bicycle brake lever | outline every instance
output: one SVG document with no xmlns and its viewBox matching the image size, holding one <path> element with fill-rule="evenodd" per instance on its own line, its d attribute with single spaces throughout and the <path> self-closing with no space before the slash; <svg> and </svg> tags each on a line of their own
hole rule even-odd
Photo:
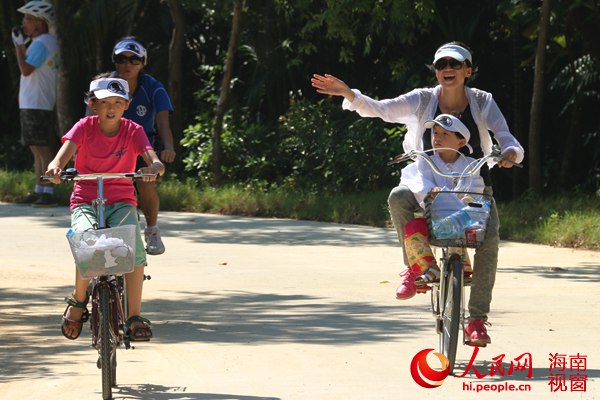
<svg viewBox="0 0 600 400">
<path fill-rule="evenodd" d="M 405 161 L 412 160 L 413 152 L 412 150 L 411 152 L 402 154 L 396 156 L 391 160 L 387 162 L 387 165 L 390 166 L 392 165 L 401 163 Z"/>
<path fill-rule="evenodd" d="M 492 148 L 492 157 L 496 162 L 501 161 L 505 161 L 511 163 L 513 167 L 523 168 L 523 165 L 512 161 L 502 156 L 501 148 L 497 145 L 493 145 Z"/>
</svg>

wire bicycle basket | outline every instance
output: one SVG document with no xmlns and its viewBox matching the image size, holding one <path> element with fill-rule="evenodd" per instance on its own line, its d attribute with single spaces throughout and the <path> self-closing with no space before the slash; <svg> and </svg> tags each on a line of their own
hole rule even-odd
<svg viewBox="0 0 600 400">
<path fill-rule="evenodd" d="M 74 232 L 70 230 L 67 234 L 67 238 L 79 273 L 82 278 L 91 278 L 95 276 L 116 274 L 115 275 L 128 273 L 133 271 L 135 263 L 136 239 L 136 227 L 133 225 L 124 225 L 120 226 L 96 230 L 90 230 L 82 232 Z"/>
<path fill-rule="evenodd" d="M 493 198 L 488 195 L 479 193 L 452 191 L 441 191 L 436 193 L 434 198 L 426 202 L 425 215 L 427 219 L 429 234 L 429 240 L 432 245 L 440 247 L 462 247 L 477 248 L 483 243 L 489 219 Z"/>
</svg>

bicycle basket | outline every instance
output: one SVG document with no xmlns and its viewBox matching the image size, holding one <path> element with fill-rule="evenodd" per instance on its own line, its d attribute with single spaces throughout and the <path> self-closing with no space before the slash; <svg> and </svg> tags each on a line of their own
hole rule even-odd
<svg viewBox="0 0 600 400">
<path fill-rule="evenodd" d="M 488 195 L 478 193 L 464 192 L 441 191 L 436 193 L 434 200 L 426 202 L 426 215 L 430 236 L 429 240 L 432 245 L 442 247 L 465 247 L 476 248 L 480 246 L 484 240 L 492 202 L 493 198 Z"/>
<path fill-rule="evenodd" d="M 68 231 L 67 237 L 78 271 L 82 278 L 89 278 L 102 275 L 122 274 L 132 272 L 135 264 L 136 236 L 136 227 L 133 225 L 123 225 L 117 227 L 81 232 L 76 232 Z"/>
</svg>

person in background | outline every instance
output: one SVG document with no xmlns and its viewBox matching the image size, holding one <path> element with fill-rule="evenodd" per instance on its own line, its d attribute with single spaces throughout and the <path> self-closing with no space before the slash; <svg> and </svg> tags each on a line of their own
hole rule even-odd
<svg viewBox="0 0 600 400">
<path fill-rule="evenodd" d="M 58 67 L 59 49 L 57 38 L 49 33 L 49 28 L 54 16 L 54 10 L 52 5 L 44 1 L 30 1 L 16 11 L 24 14 L 22 27 L 13 28 L 12 39 L 15 46 L 17 62 L 21 73 L 19 91 L 19 101 L 21 132 L 21 141 L 24 146 L 28 146 L 33 155 L 36 180 L 34 191 L 17 200 L 18 203 L 32 203 L 37 207 L 51 207 L 57 205 L 53 185 L 44 182 L 40 179 L 52 157 L 57 133 L 55 107 L 57 90 L 56 81 Z"/>
<path fill-rule="evenodd" d="M 163 84 L 142 70 L 148 61 L 147 50 L 138 40 L 131 36 L 120 39 L 113 48 L 112 59 L 119 76 L 128 82 L 132 97 L 130 106 L 125 112 L 124 117 L 141 125 L 154 149 L 162 162 L 169 163 L 173 162 L 176 156 L 173 141 L 173 136 L 170 125 L 170 115 L 173 111 L 172 103 Z M 159 199 L 156 182 L 136 182 L 136 187 L 138 194 L 138 206 L 145 216 L 146 226 L 144 232 L 147 253 L 151 255 L 159 255 L 165 252 L 165 247 L 162 241 L 158 223 Z M 139 165 L 144 165 L 141 157 L 138 161 Z"/>
</svg>

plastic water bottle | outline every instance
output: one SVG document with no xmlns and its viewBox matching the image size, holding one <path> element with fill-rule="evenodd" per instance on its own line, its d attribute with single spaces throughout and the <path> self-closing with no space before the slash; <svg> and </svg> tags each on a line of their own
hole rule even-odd
<svg viewBox="0 0 600 400">
<path fill-rule="evenodd" d="M 453 239 L 462 237 L 464 230 L 472 224 L 472 221 L 468 213 L 464 210 L 460 210 L 436 222 L 434 222 L 432 227 L 435 237 L 439 239 Z"/>
</svg>

